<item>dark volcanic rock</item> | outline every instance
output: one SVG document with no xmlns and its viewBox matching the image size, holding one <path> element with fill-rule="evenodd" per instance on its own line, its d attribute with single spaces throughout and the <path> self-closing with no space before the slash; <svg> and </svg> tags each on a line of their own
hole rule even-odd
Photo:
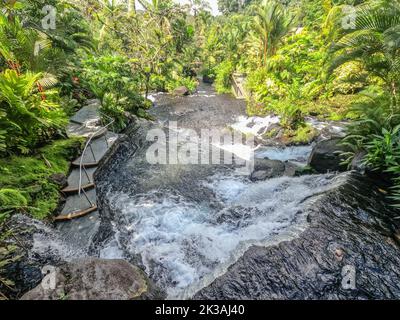
<svg viewBox="0 0 400 320">
<path fill-rule="evenodd" d="M 399 214 L 386 206 L 384 198 L 372 181 L 355 173 L 351 173 L 343 185 L 319 198 L 310 210 L 308 217 L 309 226 L 297 239 L 268 247 L 253 246 L 223 275 L 195 295 L 194 299 L 396 299 L 400 298 L 400 250 L 394 239 L 395 231 L 398 227 L 393 217 Z M 346 286 L 347 279 L 355 280 L 354 286 Z M 350 269 L 350 278 L 345 277 Z"/>
<path fill-rule="evenodd" d="M 254 181 L 264 180 L 268 178 L 279 177 L 277 176 L 282 176 L 285 171 L 285 165 L 282 161 L 276 160 L 271 160 L 266 158 L 264 159 L 255 159 L 254 168 L 254 170 L 250 177 L 251 180 Z"/>
<path fill-rule="evenodd" d="M 57 174 L 52 174 L 50 177 L 50 181 L 55 183 L 56 184 L 61 188 L 65 187 L 67 184 L 67 177 L 62 173 L 55 173 Z"/>
<path fill-rule="evenodd" d="M 60 299 L 77 300 L 124 300 L 144 298 L 147 295 L 152 295 L 147 277 L 140 269 L 123 260 L 105 260 L 93 258 L 85 258 L 68 263 L 62 267 L 49 269 L 50 273 L 45 277 L 41 284 L 34 289 L 25 294 L 21 299 L 24 300 L 56 300 Z"/>
<path fill-rule="evenodd" d="M 341 146 L 339 144 L 341 140 L 340 138 L 335 138 L 333 139 L 320 141 L 315 145 L 308 161 L 308 164 L 319 173 L 323 173 L 335 171 L 346 171 L 346 165 L 341 165 L 342 159 L 339 153 L 346 150 Z"/>
</svg>

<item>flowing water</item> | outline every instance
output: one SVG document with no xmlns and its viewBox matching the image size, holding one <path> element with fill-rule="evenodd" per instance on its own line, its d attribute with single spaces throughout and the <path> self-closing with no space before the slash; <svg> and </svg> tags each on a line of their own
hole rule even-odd
<svg viewBox="0 0 400 320">
<path fill-rule="evenodd" d="M 112 213 L 112 234 L 99 248 L 100 257 L 109 259 L 120 258 L 130 260 L 138 256 L 146 272 L 157 285 L 166 291 L 168 298 L 188 298 L 226 271 L 227 267 L 233 263 L 252 245 L 267 245 L 290 239 L 302 232 L 306 224 L 304 211 L 320 193 L 335 187 L 337 178 L 332 174 L 295 177 L 281 177 L 258 182 L 251 182 L 248 175 L 238 174 L 238 165 L 151 165 L 146 162 L 146 148 L 142 147 L 131 158 L 123 160 L 106 182 L 99 182 L 103 199 Z M 160 121 L 157 125 L 161 127 L 171 120 L 177 121 L 180 126 L 197 130 L 205 128 L 225 128 L 230 127 L 248 134 L 263 134 L 269 125 L 280 121 L 275 117 L 245 117 L 245 104 L 228 96 L 216 95 L 210 87 L 203 85 L 196 95 L 188 97 L 172 97 L 162 94 L 153 96 L 156 106 L 151 112 Z M 35 237 L 34 251 L 42 255 L 49 251 L 55 252 L 63 259 L 69 259 L 87 254 L 87 248 L 77 248 L 63 247 L 63 241 L 58 237 L 43 232 Z M 305 164 L 312 146 L 284 148 L 261 147 L 254 150 L 257 157 Z M 224 145 L 212 147 L 224 150 Z"/>
</svg>

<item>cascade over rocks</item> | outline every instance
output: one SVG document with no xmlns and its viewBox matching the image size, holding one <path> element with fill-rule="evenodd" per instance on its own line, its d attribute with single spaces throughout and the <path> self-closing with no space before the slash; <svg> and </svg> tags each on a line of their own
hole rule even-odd
<svg viewBox="0 0 400 320">
<path fill-rule="evenodd" d="M 226 273 L 195 294 L 194 299 L 400 299 L 400 263 L 399 246 L 395 240 L 399 222 L 393 219 L 399 213 L 387 206 L 383 195 L 372 180 L 353 172 L 344 174 L 345 181 L 341 186 L 322 195 L 308 211 L 308 225 L 303 233 L 296 239 L 265 247 L 253 246 L 235 263 L 229 267 Z M 349 278 L 354 287 L 349 288 L 344 284 Z"/>
</svg>

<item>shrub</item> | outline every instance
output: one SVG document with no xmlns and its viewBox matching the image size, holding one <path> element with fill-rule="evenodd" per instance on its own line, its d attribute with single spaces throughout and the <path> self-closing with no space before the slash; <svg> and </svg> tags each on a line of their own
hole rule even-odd
<svg viewBox="0 0 400 320">
<path fill-rule="evenodd" d="M 20 210 L 27 206 L 28 202 L 26 198 L 19 190 L 13 189 L 9 189 L 3 188 L 5 189 L 0 189 L 0 214 L 4 217 L 8 216 L 8 214 L 16 210 Z"/>
<path fill-rule="evenodd" d="M 234 71 L 234 66 L 232 62 L 228 60 L 227 60 L 218 65 L 215 69 L 215 72 L 216 76 L 214 84 L 215 84 L 216 91 L 219 93 L 227 93 L 231 92 L 231 77 Z"/>
<path fill-rule="evenodd" d="M 0 74 L 0 153 L 18 151 L 22 153 L 28 153 L 39 144 L 55 136 L 66 123 L 67 119 L 65 114 L 58 103 L 59 98 L 57 90 L 44 90 L 40 84 L 42 75 L 29 72 L 20 75 L 16 70 L 7 69 Z"/>
</svg>

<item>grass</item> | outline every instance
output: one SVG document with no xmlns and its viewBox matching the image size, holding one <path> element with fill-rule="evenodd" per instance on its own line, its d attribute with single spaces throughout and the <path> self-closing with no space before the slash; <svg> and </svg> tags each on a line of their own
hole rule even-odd
<svg viewBox="0 0 400 320">
<path fill-rule="evenodd" d="M 4 219 L 14 213 L 21 212 L 29 215 L 37 219 L 44 219 L 50 216 L 57 207 L 59 202 L 59 186 L 54 182 L 49 179 L 52 174 L 61 173 L 66 175 L 69 171 L 70 161 L 75 157 L 82 146 L 83 140 L 79 138 L 56 140 L 50 144 L 37 150 L 34 155 L 26 156 L 13 156 L 0 159 L 0 220 Z"/>
</svg>

